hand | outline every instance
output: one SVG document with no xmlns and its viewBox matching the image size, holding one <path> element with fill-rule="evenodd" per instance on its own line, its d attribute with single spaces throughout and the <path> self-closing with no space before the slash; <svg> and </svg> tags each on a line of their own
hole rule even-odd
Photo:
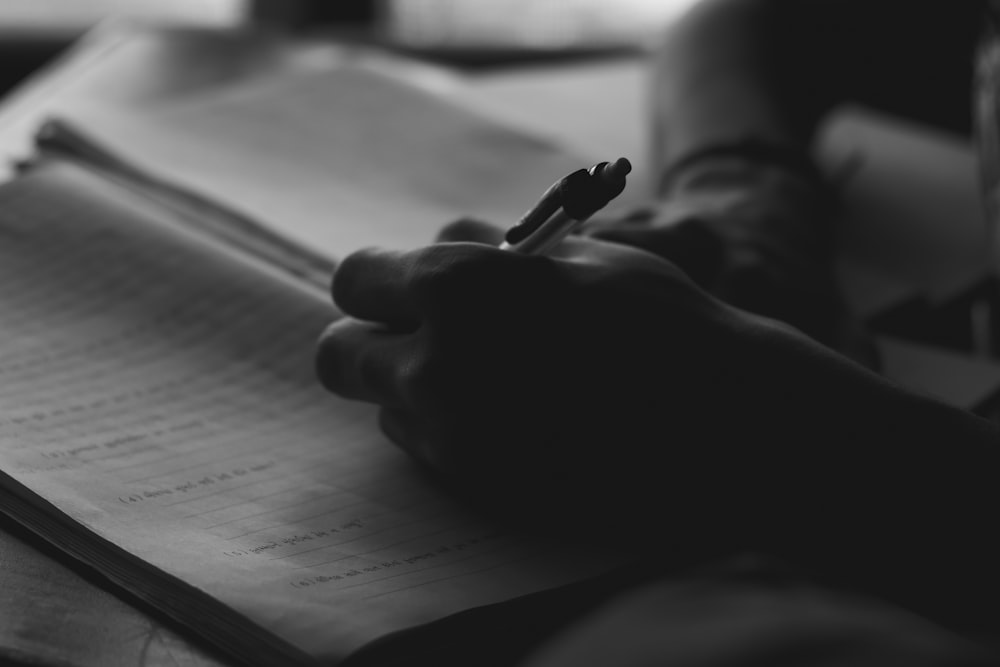
<svg viewBox="0 0 1000 667">
<path fill-rule="evenodd" d="M 567 240 L 552 257 L 523 256 L 478 243 L 448 242 L 405 253 L 365 250 L 343 259 L 331 286 L 335 303 L 349 316 L 332 324 L 319 341 L 317 374 L 327 389 L 346 397 L 380 404 L 382 427 L 391 440 L 456 486 L 490 506 L 551 520 L 554 525 L 638 533 L 637 526 L 666 522 L 682 534 L 683 528 L 725 536 L 724 523 L 739 521 L 729 494 L 737 491 L 734 475 L 745 475 L 746 448 L 735 430 L 743 426 L 736 414 L 751 410 L 766 416 L 784 410 L 761 391 L 732 394 L 745 359 L 762 356 L 748 352 L 749 340 L 780 329 L 713 299 L 667 261 L 626 246 L 581 238 Z M 496 243 L 501 233 L 495 228 L 466 224 L 450 230 L 444 239 L 469 238 Z M 754 456 L 761 466 L 769 466 L 766 456 Z"/>
<path fill-rule="evenodd" d="M 871 354 L 860 340 L 856 323 L 849 320 L 835 285 L 832 262 L 834 205 L 831 194 L 818 190 L 817 185 L 773 166 L 724 161 L 690 168 L 692 173 L 682 173 L 660 204 L 640 210 L 622 220 L 591 223 L 587 232 L 594 237 L 642 248 L 675 263 L 705 289 L 734 306 L 789 323 L 818 340 L 871 364 Z"/>
</svg>

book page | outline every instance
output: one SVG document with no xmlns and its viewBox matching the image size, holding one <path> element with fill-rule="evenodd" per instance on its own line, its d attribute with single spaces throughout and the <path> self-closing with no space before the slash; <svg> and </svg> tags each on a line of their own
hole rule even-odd
<svg viewBox="0 0 1000 667">
<path fill-rule="evenodd" d="M 566 583 L 609 568 L 611 557 L 554 546 L 483 520 L 426 482 L 411 462 L 379 434 L 373 407 L 328 396 L 312 377 L 313 344 L 320 331 L 336 314 L 324 295 L 303 288 L 283 276 L 200 242 L 140 201 L 75 166 L 52 164 L 0 189 L 0 459 L 5 486 L 45 507 L 36 495 L 107 540 L 165 572 L 218 599 L 307 654 L 330 662 L 377 636 L 467 608 Z M 228 625 L 208 619 L 204 631 L 226 634 Z"/>
<path fill-rule="evenodd" d="M 143 170 L 199 192 L 276 229 L 306 247 L 339 258 L 352 251 L 372 245 L 406 249 L 431 243 L 442 226 L 461 217 L 475 217 L 507 228 L 519 219 L 553 182 L 592 163 L 523 132 L 516 131 L 439 96 L 362 67 L 343 66 L 322 73 L 266 79 L 137 113 L 111 109 L 63 113 L 101 146 Z M 615 160 L 617 153 L 600 159 Z"/>
</svg>

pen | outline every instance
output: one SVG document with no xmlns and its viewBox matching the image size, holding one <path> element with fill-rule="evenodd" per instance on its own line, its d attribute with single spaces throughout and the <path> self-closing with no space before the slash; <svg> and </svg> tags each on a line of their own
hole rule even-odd
<svg viewBox="0 0 1000 667">
<path fill-rule="evenodd" d="M 526 254 L 544 254 L 591 216 L 624 190 L 627 175 L 631 170 L 631 165 L 627 159 L 619 158 L 612 163 L 602 162 L 585 169 L 578 170 L 557 181 L 545 191 L 538 203 L 522 216 L 520 220 L 506 232 L 501 249 Z"/>
</svg>

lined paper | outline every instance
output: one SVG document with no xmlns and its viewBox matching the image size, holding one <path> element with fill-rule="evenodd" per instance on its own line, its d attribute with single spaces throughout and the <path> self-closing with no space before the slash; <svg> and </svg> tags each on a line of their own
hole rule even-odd
<svg viewBox="0 0 1000 667">
<path fill-rule="evenodd" d="M 273 271 L 205 242 L 90 174 L 69 165 L 50 165 L 0 190 L 0 470 L 96 533 L 166 572 L 205 591 L 312 656 L 333 661 L 379 635 L 457 611 L 565 583 L 606 569 L 612 561 L 605 555 L 572 552 L 486 522 L 428 484 L 409 461 L 379 435 L 372 406 L 336 399 L 317 387 L 312 368 L 313 344 L 322 327 L 336 315 L 326 298 Z"/>
<path fill-rule="evenodd" d="M 137 113 L 104 108 L 63 112 L 101 145 L 141 169 L 208 196 L 275 229 L 304 246 L 337 257 L 370 245 L 405 249 L 430 244 L 443 224 L 462 217 L 474 217 L 507 227 L 532 206 L 551 183 L 591 163 L 544 140 L 532 137 L 397 79 L 359 66 L 345 65 L 323 73 L 267 78 Z M 618 154 L 600 158 L 614 160 Z"/>
</svg>

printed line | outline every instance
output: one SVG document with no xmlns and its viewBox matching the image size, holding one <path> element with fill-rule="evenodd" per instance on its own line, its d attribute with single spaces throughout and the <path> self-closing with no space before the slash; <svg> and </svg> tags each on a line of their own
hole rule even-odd
<svg viewBox="0 0 1000 667">
<path fill-rule="evenodd" d="M 461 530 L 466 524 L 460 526 L 449 526 L 440 530 L 422 534 L 375 549 L 367 551 L 350 554 L 334 559 L 292 568 L 297 570 L 311 568 L 326 565 L 350 558 L 359 558 L 384 551 L 407 543 L 435 536 L 447 532 L 451 532 Z M 355 539 L 361 539 L 368 536 L 364 535 Z M 341 546 L 339 545 L 330 545 L 333 546 Z"/>
<path fill-rule="evenodd" d="M 299 489 L 288 489 L 286 488 L 269 494 L 257 495 L 252 498 L 207 510 L 198 513 L 186 515 L 182 518 L 192 518 L 201 517 L 216 512 L 244 505 L 253 504 L 261 500 L 285 494 L 299 491 Z M 347 492 L 341 491 L 335 491 L 311 497 L 303 501 L 303 503 L 342 494 Z M 234 489 L 248 486 L 262 484 L 258 481 L 234 487 L 230 487 L 210 495 L 217 495 L 228 492 Z M 212 496 L 206 495 L 191 500 L 199 500 Z M 291 505 L 287 507 L 293 507 L 296 505 Z"/>
<path fill-rule="evenodd" d="M 273 453 L 275 446 L 273 442 L 268 442 L 258 448 L 230 454 L 218 459 L 211 459 L 203 461 L 169 471 L 156 473 L 142 477 L 125 481 L 126 485 L 174 475 L 183 471 L 198 468 L 224 463 L 236 459 L 258 455 L 265 452 Z M 182 456 L 190 452 L 180 452 L 151 462 L 144 462 L 148 465 L 155 465 L 163 461 Z M 209 444 L 209 448 L 217 446 L 218 442 Z"/>
<path fill-rule="evenodd" d="M 234 490 L 249 486 L 266 484 L 269 480 L 251 480 L 244 484 L 233 486 L 228 486 L 203 495 L 189 497 L 170 503 L 164 504 L 163 507 L 171 507 L 228 493 Z M 289 492 L 296 489 L 284 489 L 274 493 L 261 496 L 255 496 L 254 500 L 261 499 Z M 205 513 L 228 508 L 236 505 L 230 505 L 205 511 Z M 200 516 L 203 514 L 192 514 L 183 516 L 182 518 L 190 518 Z M 246 503 L 252 501 L 242 501 Z"/>
<path fill-rule="evenodd" d="M 472 554 L 464 558 L 449 561 L 445 563 L 436 564 L 414 570 L 412 569 L 383 577 L 376 578 L 350 585 L 336 588 L 337 592 L 351 588 L 370 585 L 377 582 L 409 575 L 418 574 L 429 570 L 450 567 L 458 563 L 494 554 L 501 550 L 511 548 L 524 541 L 523 537 L 488 551 Z M 472 571 L 458 575 L 450 575 L 440 579 L 444 580 L 491 569 L 522 560 L 526 560 L 529 556 L 522 559 L 503 562 L 497 565 L 492 565 L 481 570 Z M 402 587 L 379 595 L 393 593 L 411 587 L 415 587 L 422 584 Z"/>
<path fill-rule="evenodd" d="M 520 558 L 508 560 L 486 567 L 456 574 L 452 574 L 421 582 L 405 586 L 366 597 L 361 599 L 366 600 L 384 596 L 442 581 L 455 579 L 496 569 L 535 558 L 539 557 L 540 553 L 536 550 Z M 434 568 L 440 567 L 445 567 L 450 564 L 445 564 L 441 565 L 435 565 Z M 426 568 L 417 572 L 422 572 L 433 568 Z"/>
<path fill-rule="evenodd" d="M 326 549 L 338 547 L 379 534 L 389 531 L 404 525 L 417 525 L 435 520 L 449 512 L 443 511 L 416 522 L 408 521 L 400 522 L 380 529 L 375 531 L 368 532 L 350 539 L 315 547 L 280 556 L 267 559 L 269 560 L 281 560 L 303 554 Z M 471 522 L 467 521 L 455 526 L 453 526 L 449 529 L 459 530 Z M 296 567 L 292 569 L 302 569 L 308 567 L 325 564 L 324 562 Z M 352 555 L 364 555 L 370 553 L 374 553 L 374 551 L 370 551 Z M 436 531 L 438 532 L 425 534 L 425 536 L 430 536 L 444 531 Z"/>
<path fill-rule="evenodd" d="M 123 482 L 127 484 L 133 484 L 163 477 L 171 476 L 184 471 L 228 462 L 243 457 L 250 457 L 266 453 L 271 454 L 279 450 L 274 441 L 268 441 L 263 443 L 258 447 L 230 454 L 221 458 L 211 459 L 180 468 L 156 473 Z M 311 460 L 321 450 L 328 450 L 329 444 L 318 439 L 315 443 L 304 447 L 287 461 L 300 461 L 308 456 Z M 229 445 L 235 438 L 228 439 L 213 440 L 206 446 L 203 440 L 190 449 L 201 449 L 207 452 L 212 449 Z M 188 454 L 192 450 L 186 449 L 152 461 L 142 462 L 134 465 L 156 465 L 164 461 Z M 283 425 L 278 425 L 273 428 L 255 432 L 254 437 L 264 437 L 275 436 L 284 432 Z M 123 466 L 110 470 L 114 473 L 127 467 Z"/>
<path fill-rule="evenodd" d="M 276 528 L 281 528 L 291 523 L 315 517 L 301 517 L 285 522 L 271 525 L 256 529 L 234 536 L 222 538 L 227 541 L 231 541 L 237 539 L 253 534 Z M 340 512 L 353 507 L 367 503 L 374 504 L 380 504 L 380 500 L 365 497 L 355 502 L 345 505 L 341 505 L 336 508 L 322 514 L 314 516 L 323 516 L 324 514 Z M 372 518 L 398 512 L 399 510 L 392 509 L 374 514 L 366 515 L 366 520 Z M 431 501 L 435 498 L 430 498 L 427 500 L 412 504 L 413 508 Z"/>
</svg>

